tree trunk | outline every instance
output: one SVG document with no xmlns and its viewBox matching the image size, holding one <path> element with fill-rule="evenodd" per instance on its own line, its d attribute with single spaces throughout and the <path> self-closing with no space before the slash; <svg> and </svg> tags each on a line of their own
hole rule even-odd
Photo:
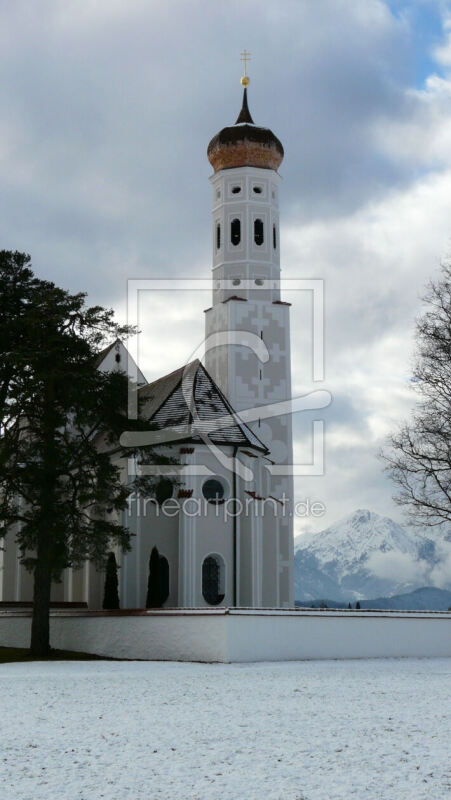
<svg viewBox="0 0 451 800">
<path fill-rule="evenodd" d="M 30 654 L 35 657 L 43 657 L 48 656 L 50 649 L 49 620 L 50 606 L 51 582 L 51 569 L 47 560 L 41 556 L 37 561 L 34 572 L 34 584 L 33 607 L 32 626 L 31 633 Z"/>
<path fill-rule="evenodd" d="M 55 427 L 55 409 L 54 378 L 51 374 L 45 382 L 42 426 L 44 478 L 41 491 L 41 520 L 38 538 L 34 576 L 33 612 L 30 651 L 32 656 L 37 657 L 48 656 L 50 649 L 50 636 L 49 625 L 50 603 L 53 555 L 52 550 L 55 546 L 51 528 L 54 517 L 55 491 Z"/>
</svg>

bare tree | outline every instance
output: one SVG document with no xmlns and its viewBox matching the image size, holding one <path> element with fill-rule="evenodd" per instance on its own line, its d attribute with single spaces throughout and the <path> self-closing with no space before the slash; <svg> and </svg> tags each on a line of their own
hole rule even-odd
<svg viewBox="0 0 451 800">
<path fill-rule="evenodd" d="M 426 307 L 416 324 L 417 353 L 413 376 L 413 384 L 418 400 L 411 420 L 403 425 L 389 440 L 389 445 L 382 455 L 388 472 L 398 488 L 395 500 L 404 506 L 412 522 L 432 527 L 451 520 L 451 262 L 443 264 L 440 278 L 435 282 L 429 282 L 424 300 Z"/>
</svg>

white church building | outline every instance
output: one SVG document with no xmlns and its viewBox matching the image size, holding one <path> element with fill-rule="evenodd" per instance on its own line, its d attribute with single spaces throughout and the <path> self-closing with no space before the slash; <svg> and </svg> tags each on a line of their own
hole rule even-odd
<svg viewBox="0 0 451 800">
<path fill-rule="evenodd" d="M 254 124 L 247 104 L 247 78 L 243 78 L 243 104 L 235 124 L 221 130 L 208 144 L 208 156 L 212 169 L 212 306 L 205 311 L 206 354 L 203 363 L 197 360 L 149 384 L 119 340 L 109 346 L 98 356 L 98 369 L 136 371 L 143 413 L 153 428 L 167 433 L 169 453 L 177 463 L 177 476 L 163 475 L 152 498 L 131 496 L 122 521 L 132 531 L 132 550 L 125 554 L 117 552 L 120 606 L 125 610 L 145 607 L 150 553 L 155 545 L 159 550 L 162 573 L 162 602 L 164 608 L 248 607 L 293 607 L 293 489 L 289 469 L 292 459 L 291 415 L 276 413 L 271 406 L 291 399 L 289 303 L 284 302 L 280 294 L 279 167 L 283 158 L 283 147 L 271 130 Z M 105 576 L 88 562 L 79 570 L 66 569 L 62 582 L 53 586 L 52 599 L 56 603 L 83 602 L 93 611 L 102 607 Z M 20 563 L 16 542 L 10 533 L 0 554 L 0 601 L 21 603 L 32 601 L 32 578 Z"/>
</svg>

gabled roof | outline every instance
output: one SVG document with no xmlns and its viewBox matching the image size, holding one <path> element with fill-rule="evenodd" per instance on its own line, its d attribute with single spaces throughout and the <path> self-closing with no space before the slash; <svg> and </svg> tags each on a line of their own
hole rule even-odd
<svg viewBox="0 0 451 800">
<path fill-rule="evenodd" d="M 246 446 L 267 454 L 268 449 L 252 431 L 239 417 L 199 360 L 195 361 L 139 389 L 139 395 L 143 402 L 142 415 L 159 430 L 171 427 L 192 426 L 192 434 L 187 436 L 187 440 L 203 443 L 202 437 L 196 431 L 204 432 L 214 444 Z"/>
<path fill-rule="evenodd" d="M 121 339 L 117 338 L 98 353 L 94 360 L 94 366 L 102 371 L 120 370 L 127 372 L 131 375 L 136 375 L 137 383 L 140 386 L 147 384 L 146 378 L 136 363 Z M 116 358 L 112 361 L 109 355 L 114 349 L 116 352 Z"/>
<path fill-rule="evenodd" d="M 99 367 L 106 357 L 111 350 L 115 347 L 116 343 L 121 341 L 117 339 L 108 345 L 98 353 L 95 359 L 94 363 L 96 367 Z"/>
</svg>

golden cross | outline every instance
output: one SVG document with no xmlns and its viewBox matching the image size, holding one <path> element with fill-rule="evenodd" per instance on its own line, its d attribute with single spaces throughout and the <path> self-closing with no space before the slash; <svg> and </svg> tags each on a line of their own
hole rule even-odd
<svg viewBox="0 0 451 800">
<path fill-rule="evenodd" d="M 246 51 L 246 48 L 241 54 L 241 60 L 244 64 L 244 77 L 248 76 L 246 72 L 247 62 L 251 60 L 251 54 Z"/>
</svg>

